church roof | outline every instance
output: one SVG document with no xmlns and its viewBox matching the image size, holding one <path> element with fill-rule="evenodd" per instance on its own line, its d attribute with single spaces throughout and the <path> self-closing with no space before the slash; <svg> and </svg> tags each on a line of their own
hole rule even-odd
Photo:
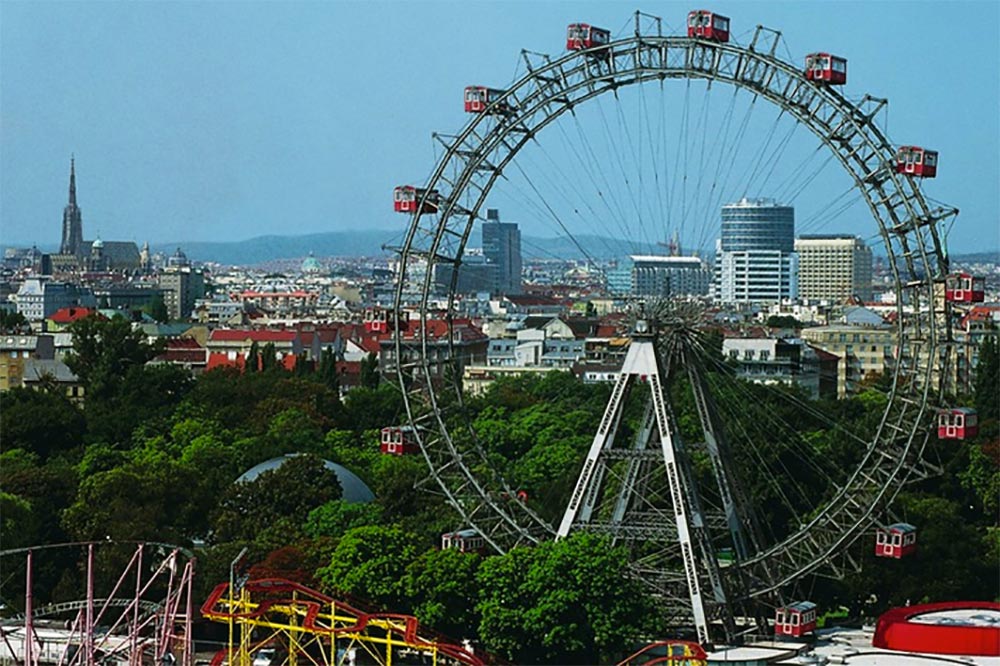
<svg viewBox="0 0 1000 666">
<path fill-rule="evenodd" d="M 134 241 L 99 241 L 103 244 L 102 251 L 102 256 L 106 258 L 110 269 L 135 268 L 140 268 L 141 260 L 138 247 Z M 95 241 L 83 241 L 81 248 L 81 255 L 90 256 Z"/>
</svg>

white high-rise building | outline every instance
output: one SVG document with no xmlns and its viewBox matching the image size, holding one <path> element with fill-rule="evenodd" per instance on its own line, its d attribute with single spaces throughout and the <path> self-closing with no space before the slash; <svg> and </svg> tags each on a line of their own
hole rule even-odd
<svg viewBox="0 0 1000 666">
<path fill-rule="evenodd" d="M 711 270 L 700 258 L 691 256 L 632 255 L 617 269 L 623 279 L 618 279 L 615 285 L 611 285 L 612 279 L 620 276 L 609 276 L 609 286 L 618 291 L 636 296 L 662 297 L 692 295 L 704 295 L 709 293 L 711 282 Z"/>
<path fill-rule="evenodd" d="M 796 297 L 798 293 L 797 278 L 797 259 L 794 249 L 794 209 L 789 206 L 781 206 L 771 199 L 744 199 L 739 202 L 723 206 L 721 236 L 717 243 L 713 295 L 716 301 L 731 304 L 778 301 Z"/>
<path fill-rule="evenodd" d="M 872 300 L 872 269 L 873 257 L 871 249 L 860 238 L 850 235 L 803 235 L 795 241 L 795 249 L 799 257 L 799 296 L 803 298 L 833 301 L 843 301 L 854 296 L 866 302 Z"/>
</svg>

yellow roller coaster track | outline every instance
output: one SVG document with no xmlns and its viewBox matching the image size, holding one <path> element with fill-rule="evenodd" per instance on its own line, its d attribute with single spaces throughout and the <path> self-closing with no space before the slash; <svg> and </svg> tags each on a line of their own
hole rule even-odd
<svg viewBox="0 0 1000 666">
<path fill-rule="evenodd" d="M 262 650 L 271 650 L 266 666 L 349 666 L 356 663 L 371 663 L 387 666 L 404 663 L 481 666 L 499 663 L 489 655 L 477 654 L 419 625 L 416 618 L 409 615 L 366 611 L 291 581 L 280 579 L 250 580 L 238 589 L 230 589 L 228 582 L 218 585 L 201 608 L 203 616 L 214 621 L 227 624 L 230 628 L 228 645 L 216 654 L 211 666 L 254 666 L 254 657 Z"/>
</svg>

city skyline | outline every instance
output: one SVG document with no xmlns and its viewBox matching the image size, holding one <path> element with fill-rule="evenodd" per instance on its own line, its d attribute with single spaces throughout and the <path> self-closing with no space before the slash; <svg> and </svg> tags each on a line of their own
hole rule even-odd
<svg viewBox="0 0 1000 666">
<path fill-rule="evenodd" d="M 474 83 L 504 85 L 523 46 L 560 54 L 565 23 L 586 18 L 626 33 L 632 16 L 619 4 L 596 3 L 580 8 L 565 4 L 401 5 L 290 5 L 282 12 L 260 5 L 37 5 L 5 3 L 0 54 L 5 80 L 0 216 L 5 245 L 56 242 L 70 155 L 75 153 L 80 207 L 91 236 L 156 243 L 238 240 L 276 233 L 294 235 L 362 229 L 402 232 L 409 221 L 391 212 L 392 186 L 424 181 L 436 162 L 429 134 L 458 130 L 466 120 L 459 105 L 462 87 Z M 956 14 L 941 5 L 906 6 L 906 31 L 888 31 L 875 25 L 897 4 L 824 4 L 851 9 L 813 22 L 815 11 L 791 3 L 717 3 L 715 8 L 731 16 L 736 36 L 760 23 L 783 30 L 793 63 L 816 44 L 849 57 L 848 96 L 873 95 L 890 97 L 890 140 L 923 144 L 941 151 L 939 177 L 922 185 L 928 196 L 963 210 L 948 236 L 952 253 L 997 249 L 998 172 L 997 81 L 967 63 L 996 61 L 996 40 L 947 39 L 962 27 L 945 19 Z M 821 231 L 871 236 L 873 224 L 860 206 Z M 498 203 L 530 238 L 560 235 L 502 200 Z M 913 52 L 901 45 L 922 30 L 953 47 Z M 671 5 L 662 9 L 666 32 L 677 32 L 687 8 Z M 998 7 L 988 3 L 965 3 L 987 23 L 997 21 Z M 489 40 L 460 28 L 467 21 L 490 24 Z M 838 191 L 818 184 L 817 200 L 827 200 Z M 896 53 L 906 53 L 907 66 L 886 66 Z M 684 245 L 704 245 L 690 228 Z M 653 224 L 650 241 L 667 236 Z M 573 233 L 590 232 L 569 220 Z M 121 39 L 99 39 L 110 31 Z"/>
</svg>

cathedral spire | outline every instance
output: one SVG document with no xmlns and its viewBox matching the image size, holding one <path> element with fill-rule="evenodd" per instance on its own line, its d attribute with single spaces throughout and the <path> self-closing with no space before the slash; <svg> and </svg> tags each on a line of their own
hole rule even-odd
<svg viewBox="0 0 1000 666">
<path fill-rule="evenodd" d="M 69 187 L 69 206 L 76 206 L 76 195 L 75 172 L 75 155 L 71 155 L 71 169 Z"/>
<path fill-rule="evenodd" d="M 60 247 L 60 254 L 69 255 L 80 255 L 83 248 L 82 216 L 76 200 L 75 165 L 75 156 L 71 156 L 71 168 L 69 188 L 69 200 L 64 209 L 62 231 L 62 241 Z"/>
</svg>

